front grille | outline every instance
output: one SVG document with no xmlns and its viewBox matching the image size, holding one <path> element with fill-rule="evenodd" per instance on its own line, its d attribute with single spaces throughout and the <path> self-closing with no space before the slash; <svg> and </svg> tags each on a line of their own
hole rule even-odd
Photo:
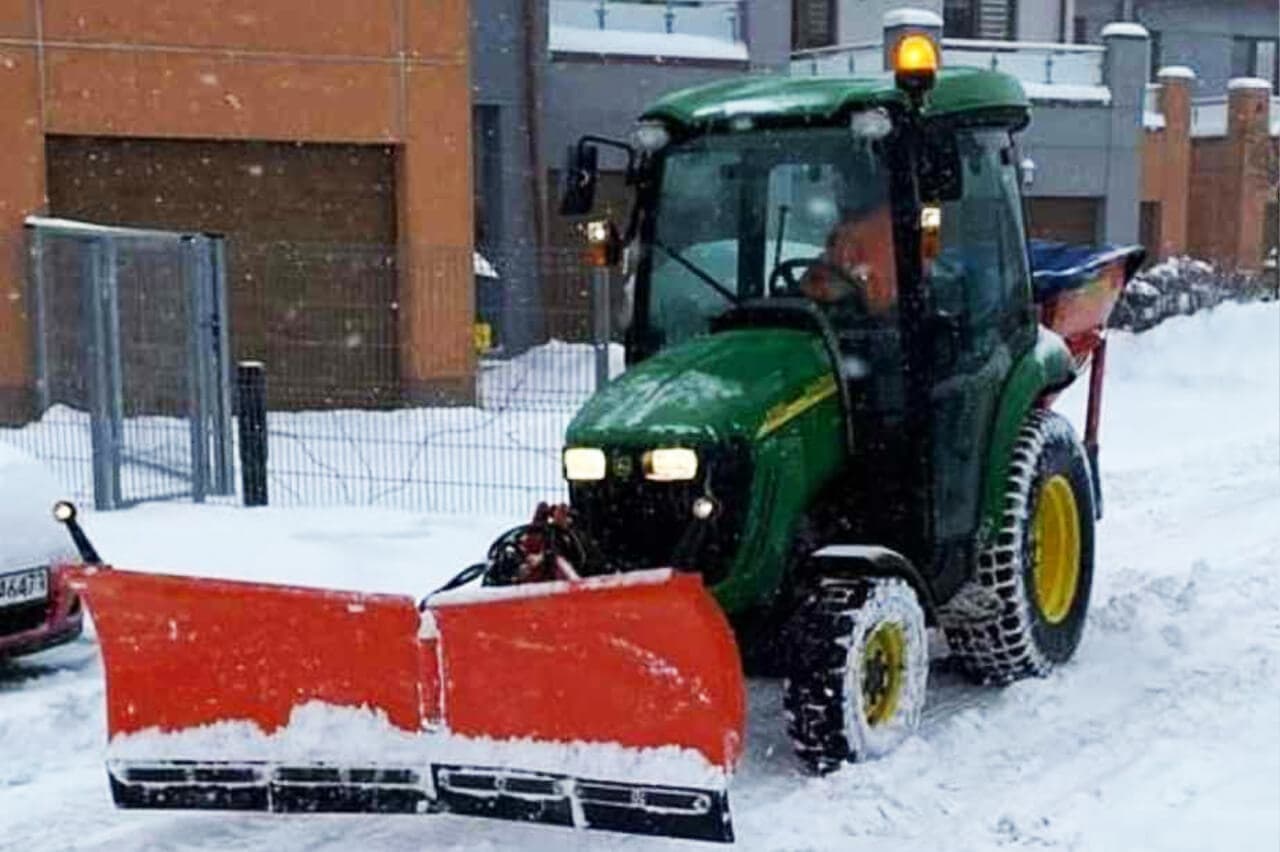
<svg viewBox="0 0 1280 852">
<path fill-rule="evenodd" d="M 9 607 L 0 608 L 0 637 L 8 636 L 37 628 L 43 625 L 47 620 L 50 602 L 46 600 L 31 602 Z"/>
<path fill-rule="evenodd" d="M 750 496 L 752 465 L 747 444 L 735 442 L 709 449 L 699 448 L 700 476 L 692 482 L 654 482 L 644 479 L 641 469 L 641 449 L 607 448 L 608 474 L 604 481 L 571 485 L 571 500 L 580 522 L 601 549 L 610 568 L 623 571 L 667 567 L 699 571 L 709 586 L 723 580 L 740 543 Z M 693 501 L 703 496 L 712 496 L 719 508 L 708 521 L 695 521 L 692 514 Z M 618 464 L 619 457 L 629 457 L 631 461 Z"/>
</svg>

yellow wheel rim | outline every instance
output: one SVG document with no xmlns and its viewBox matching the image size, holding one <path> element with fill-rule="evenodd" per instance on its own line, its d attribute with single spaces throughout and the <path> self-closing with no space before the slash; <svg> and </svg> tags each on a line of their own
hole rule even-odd
<svg viewBox="0 0 1280 852">
<path fill-rule="evenodd" d="M 868 639 L 863 652 L 861 685 L 865 718 L 870 725 L 879 725 L 892 719 L 897 709 L 903 688 L 906 653 L 906 634 L 901 624 L 885 623 L 878 626 Z"/>
<path fill-rule="evenodd" d="M 1068 479 L 1061 475 L 1055 475 L 1046 480 L 1041 489 L 1033 525 L 1034 592 L 1037 605 L 1045 620 L 1051 624 L 1058 624 L 1065 620 L 1074 603 L 1079 582 L 1081 546 L 1079 517 L 1074 493 Z"/>
</svg>

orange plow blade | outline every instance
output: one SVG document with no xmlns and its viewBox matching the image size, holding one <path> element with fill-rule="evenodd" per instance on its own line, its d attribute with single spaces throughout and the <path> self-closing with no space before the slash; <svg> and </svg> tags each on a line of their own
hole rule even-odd
<svg viewBox="0 0 1280 852">
<path fill-rule="evenodd" d="M 697 576 L 660 570 L 575 581 L 456 591 L 434 596 L 420 612 L 411 598 L 84 568 L 74 580 L 87 602 L 99 636 L 105 668 L 110 742 L 107 763 L 114 797 L 120 806 L 314 811 L 446 812 L 723 841 L 732 840 L 726 789 L 744 733 L 744 690 L 736 648 L 727 622 Z"/>
</svg>

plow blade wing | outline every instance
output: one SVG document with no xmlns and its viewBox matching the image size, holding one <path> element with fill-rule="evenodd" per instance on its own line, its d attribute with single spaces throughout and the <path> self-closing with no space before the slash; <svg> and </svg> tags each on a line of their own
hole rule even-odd
<svg viewBox="0 0 1280 852">
<path fill-rule="evenodd" d="M 97 627 L 106 676 L 109 776 L 117 805 L 135 807 L 300 811 L 450 812 L 648 834 L 731 841 L 726 784 L 742 747 L 744 690 L 732 631 L 697 577 L 658 570 L 604 578 L 448 593 L 434 597 L 421 613 L 411 598 L 84 568 L 76 578 Z"/>
</svg>

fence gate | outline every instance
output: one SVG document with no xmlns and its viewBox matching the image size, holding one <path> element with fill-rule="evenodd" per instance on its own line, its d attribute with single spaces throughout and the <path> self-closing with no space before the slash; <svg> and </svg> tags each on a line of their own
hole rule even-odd
<svg viewBox="0 0 1280 852">
<path fill-rule="evenodd" d="M 60 439 L 30 441 L 30 450 L 48 461 L 67 483 L 84 495 L 91 490 L 95 506 L 103 511 L 143 501 L 186 496 L 201 502 L 208 495 L 233 495 L 235 489 L 223 238 L 215 235 L 106 226 L 31 216 L 27 225 L 37 402 L 41 422 L 34 429 Z"/>
</svg>

